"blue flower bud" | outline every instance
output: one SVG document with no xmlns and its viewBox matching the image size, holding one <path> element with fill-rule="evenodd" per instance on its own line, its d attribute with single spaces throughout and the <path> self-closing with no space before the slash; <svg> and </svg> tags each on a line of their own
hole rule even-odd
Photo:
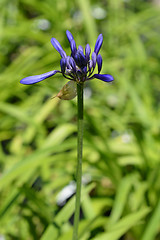
<svg viewBox="0 0 160 240">
<path fill-rule="evenodd" d="M 76 63 L 79 67 L 84 67 L 87 63 L 84 53 L 80 50 L 78 49 L 76 53 L 74 58 Z"/>
<path fill-rule="evenodd" d="M 87 63 L 88 62 L 90 58 L 90 55 L 91 49 L 88 43 L 85 48 L 85 54 Z"/>
<path fill-rule="evenodd" d="M 69 59 L 69 62 L 71 66 L 74 71 L 75 73 L 76 71 L 76 65 L 75 61 L 71 56 Z"/>
<path fill-rule="evenodd" d="M 95 52 L 93 52 L 92 55 L 93 68 L 94 69 L 96 65 L 96 61 L 97 57 Z"/>
<path fill-rule="evenodd" d="M 97 56 L 97 58 L 98 70 L 98 74 L 99 74 L 102 68 L 102 58 L 100 54 Z"/>
<path fill-rule="evenodd" d="M 66 58 L 62 58 L 60 61 L 61 70 L 63 74 L 64 74 L 66 67 Z"/>
<path fill-rule="evenodd" d="M 59 42 L 54 38 L 53 39 L 52 37 L 51 42 L 53 46 L 60 54 L 62 58 L 65 58 L 66 57 L 66 53 L 65 52 L 62 48 Z"/>
<path fill-rule="evenodd" d="M 71 50 L 71 55 L 74 56 L 77 50 L 75 41 L 71 33 L 69 33 L 71 32 L 67 30 L 66 33 L 68 40 L 70 44 Z"/>
<path fill-rule="evenodd" d="M 95 46 L 94 52 L 95 52 L 97 56 L 99 52 L 103 42 L 103 36 L 104 35 L 100 34 L 97 39 Z"/>
</svg>

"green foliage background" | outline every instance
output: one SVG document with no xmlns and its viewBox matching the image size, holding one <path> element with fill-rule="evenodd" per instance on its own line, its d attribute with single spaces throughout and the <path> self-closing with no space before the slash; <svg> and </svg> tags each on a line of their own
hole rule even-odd
<svg viewBox="0 0 160 240">
<path fill-rule="evenodd" d="M 102 72 L 112 74 L 115 79 L 114 84 L 110 85 L 95 79 L 86 85 L 83 175 L 91 181 L 83 187 L 82 198 L 82 206 L 83 216 L 80 223 L 80 240 L 92 239 L 97 240 L 160 240 L 160 113 L 159 109 L 160 91 L 159 76 L 160 70 L 159 66 L 160 52 L 159 42 L 160 36 L 159 24 L 160 20 L 160 8 L 151 1 L 141 1 L 103 0 L 99 1 L 91 0 L 39 0 L 0 0 L 0 6 L 1 11 L 0 18 L 0 152 L 0 233 L 5 239 L 34 240 L 39 239 L 44 240 L 71 239 L 72 233 L 72 225 L 69 220 L 74 213 L 74 197 L 69 200 L 63 208 L 57 207 L 57 195 L 68 184 L 75 179 L 76 159 L 76 100 L 66 101 L 52 99 L 67 81 L 61 77 L 56 76 L 35 85 L 27 86 L 19 84 L 20 79 L 30 75 L 39 74 L 59 68 L 60 57 L 50 43 L 51 37 L 56 37 L 68 54 L 70 54 L 69 46 L 65 33 L 66 29 L 70 30 L 74 36 L 77 43 L 83 45 L 90 43 L 93 49 L 98 34 L 103 33 L 104 41 L 101 52 L 103 59 L 103 67 Z"/>
</svg>

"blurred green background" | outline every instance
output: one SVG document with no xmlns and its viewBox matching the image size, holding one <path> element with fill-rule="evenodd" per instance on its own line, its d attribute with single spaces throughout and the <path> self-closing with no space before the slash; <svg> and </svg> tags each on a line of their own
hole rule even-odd
<svg viewBox="0 0 160 240">
<path fill-rule="evenodd" d="M 83 167 L 82 213 L 80 225 L 80 240 L 92 239 L 97 240 L 160 240 L 160 113 L 159 109 L 160 101 L 159 65 L 160 55 L 160 8 L 159 1 L 127 0 L 65 0 L 11 0 L 0 0 L 0 134 L 0 238 L 4 240 L 51 240 L 70 240 L 72 235 L 72 221 L 74 210 L 74 197 L 66 201 L 61 196 L 65 186 L 69 186 L 74 191 L 74 186 L 76 166 L 76 138 L 77 132 L 76 99 L 69 101 L 62 101 L 58 99 L 52 99 L 67 81 L 57 75 L 38 84 L 27 86 L 19 84 L 20 79 L 27 76 L 44 73 L 59 68 L 60 57 L 49 41 L 54 36 L 61 44 L 69 56 L 70 53 L 69 44 L 65 33 L 67 29 L 71 31 L 78 45 L 90 44 L 93 50 L 96 39 L 99 33 L 103 34 L 104 40 L 101 52 L 103 59 L 102 73 L 112 74 L 116 80 L 111 85 L 98 80 L 89 81 L 85 86 L 84 154 Z"/>
</svg>

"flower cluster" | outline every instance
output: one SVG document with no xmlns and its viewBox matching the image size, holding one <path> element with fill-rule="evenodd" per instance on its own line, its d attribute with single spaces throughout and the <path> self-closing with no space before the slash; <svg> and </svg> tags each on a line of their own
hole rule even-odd
<svg viewBox="0 0 160 240">
<path fill-rule="evenodd" d="M 61 57 L 60 63 L 61 69 L 61 71 L 57 70 L 54 70 L 43 74 L 32 76 L 27 77 L 22 79 L 19 83 L 26 84 L 33 84 L 39 82 L 56 74 L 57 73 L 61 73 L 66 78 L 72 81 L 79 83 L 90 80 L 96 78 L 106 82 L 110 82 L 114 80 L 112 76 L 108 74 L 100 74 L 100 73 L 102 66 L 102 58 L 99 52 L 101 48 L 103 40 L 103 38 L 102 34 L 99 35 L 96 42 L 94 50 L 94 51 L 91 55 L 91 49 L 89 44 L 86 45 L 85 49 L 84 51 L 82 46 L 78 46 L 78 49 L 77 47 L 74 39 L 71 33 L 67 30 L 66 33 L 68 40 L 70 44 L 71 52 L 71 56 L 67 56 L 67 55 L 58 41 L 54 38 L 50 39 L 53 46 L 59 53 Z M 93 74 L 93 73 L 97 63 L 98 69 L 98 74 Z"/>
</svg>

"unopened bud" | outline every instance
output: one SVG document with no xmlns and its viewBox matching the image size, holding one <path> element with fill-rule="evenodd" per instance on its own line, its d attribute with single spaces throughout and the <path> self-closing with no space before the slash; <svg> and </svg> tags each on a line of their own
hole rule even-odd
<svg viewBox="0 0 160 240">
<path fill-rule="evenodd" d="M 57 97 L 63 100 L 70 100 L 76 97 L 77 93 L 77 83 L 74 81 L 71 81 L 67 82 L 56 96 Z"/>
</svg>

